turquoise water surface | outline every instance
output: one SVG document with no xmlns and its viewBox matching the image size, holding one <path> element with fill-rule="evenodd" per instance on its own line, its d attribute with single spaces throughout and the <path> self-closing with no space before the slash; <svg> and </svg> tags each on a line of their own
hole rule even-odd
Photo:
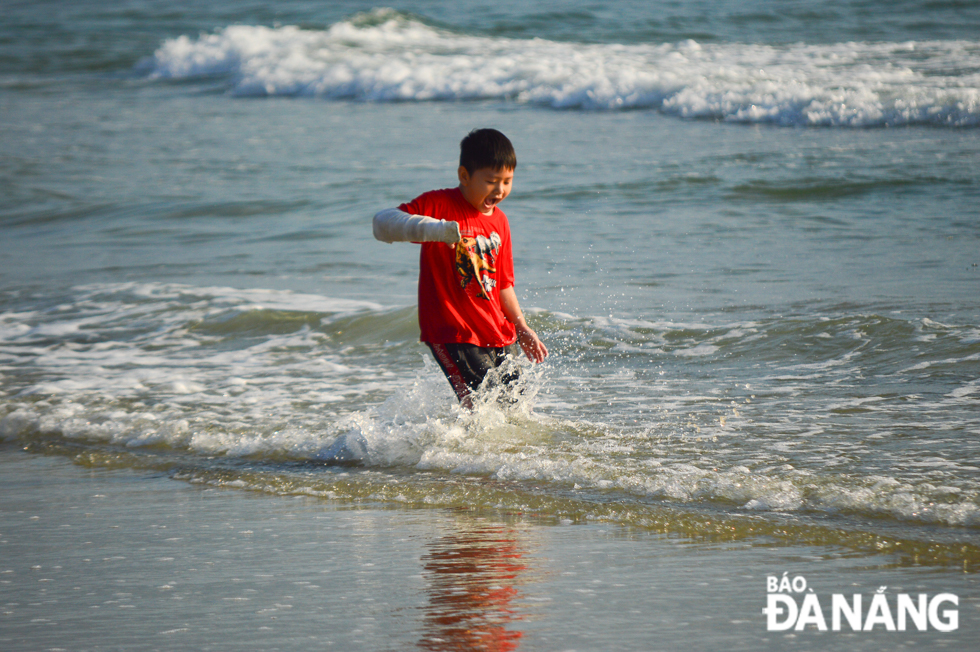
<svg viewBox="0 0 980 652">
<path fill-rule="evenodd" d="M 311 496 L 331 506 L 383 506 L 534 515 L 536 522 L 611 526 L 720 545 L 771 545 L 933 573 L 929 592 L 960 591 L 962 630 L 975 631 L 977 594 L 951 585 L 980 562 L 980 45 L 980 9 L 973 3 L 839 1 L 771 3 L 689 2 L 548 5 L 423 2 L 381 7 L 367 3 L 13 3 L 0 19 L 0 448 L 64 456 L 90 468 L 119 468 L 242 492 Z M 529 374 L 525 401 L 509 412 L 488 404 L 463 412 L 418 337 L 414 304 L 417 250 L 372 239 L 370 217 L 430 189 L 453 185 L 459 138 L 479 125 L 498 127 L 514 141 L 519 159 L 514 191 L 503 206 L 514 230 L 518 296 L 552 355 Z M 756 600 L 754 627 L 764 629 L 762 579 L 734 599 Z M 783 572 L 746 553 L 741 571 L 758 578 Z M 843 650 L 842 638 L 801 640 Z M 944 638 L 932 631 L 919 638 L 941 646 Z"/>
</svg>

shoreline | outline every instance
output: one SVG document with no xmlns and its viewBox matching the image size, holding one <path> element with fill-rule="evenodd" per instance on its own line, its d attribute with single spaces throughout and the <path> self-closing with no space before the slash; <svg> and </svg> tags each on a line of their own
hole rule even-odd
<svg viewBox="0 0 980 652">
<path fill-rule="evenodd" d="M 63 458 L 34 455 L 8 448 L 0 452 L 0 549 L 3 553 L 0 643 L 6 650 L 195 649 L 353 649 L 640 650 L 719 646 L 731 649 L 877 649 L 915 644 L 918 649 L 970 650 L 980 628 L 980 588 L 975 575 L 951 569 L 895 566 L 895 555 L 869 555 L 827 546 L 767 546 L 751 541 L 701 543 L 685 537 L 604 524 L 547 524 L 530 517 L 463 510 L 404 508 L 384 504 L 340 505 L 314 497 L 280 496 L 179 482 L 159 473 L 83 468 Z M 828 605 L 831 592 L 872 596 L 881 585 L 896 593 L 957 594 L 959 622 L 956 631 L 827 631 L 766 631 L 766 580 L 784 574 L 803 577 Z"/>
</svg>

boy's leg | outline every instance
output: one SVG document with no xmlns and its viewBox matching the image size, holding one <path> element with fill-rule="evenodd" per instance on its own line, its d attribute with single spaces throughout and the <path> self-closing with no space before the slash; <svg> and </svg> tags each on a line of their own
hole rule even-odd
<svg viewBox="0 0 980 652">
<path fill-rule="evenodd" d="M 450 343 L 446 344 L 437 344 L 427 343 L 454 390 L 461 404 L 467 407 L 472 407 L 471 393 L 479 388 L 490 371 L 503 363 L 508 354 L 516 356 L 520 351 L 516 345 L 499 349 L 481 347 L 469 344 Z M 520 374 L 513 372 L 500 379 L 503 383 L 511 384 Z"/>
<path fill-rule="evenodd" d="M 508 346 L 489 350 L 495 368 L 500 367 L 509 357 L 513 357 L 517 361 L 523 354 L 519 345 L 516 342 Z M 520 368 L 515 366 L 500 376 L 499 380 L 502 384 L 510 385 L 518 380 L 520 376 Z"/>
<path fill-rule="evenodd" d="M 504 388 L 497 398 L 497 403 L 504 405 L 514 405 L 518 403 L 520 397 L 523 393 L 523 389 L 516 384 L 521 375 L 521 368 L 516 364 L 503 366 L 512 356 L 515 361 L 522 359 L 523 353 L 519 345 L 515 343 L 506 347 L 490 349 L 496 370 L 486 382 L 488 388 L 503 384 Z"/>
<path fill-rule="evenodd" d="M 467 407 L 472 407 L 470 394 L 478 388 L 489 369 L 493 368 L 493 363 L 488 354 L 481 355 L 480 348 L 473 345 L 451 343 L 445 344 L 439 344 L 427 343 L 435 358 L 449 381 L 461 404 Z"/>
</svg>

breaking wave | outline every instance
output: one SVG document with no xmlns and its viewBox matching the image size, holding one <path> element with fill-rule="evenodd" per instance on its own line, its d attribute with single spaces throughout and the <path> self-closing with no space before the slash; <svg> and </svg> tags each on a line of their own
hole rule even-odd
<svg viewBox="0 0 980 652">
<path fill-rule="evenodd" d="M 256 465 L 288 485 L 295 465 L 362 469 L 362 474 L 329 486 L 330 493 L 358 497 L 343 487 L 383 474 L 392 484 L 390 499 L 427 502 L 433 477 L 487 483 L 480 504 L 493 508 L 502 494 L 525 487 L 583 504 L 666 504 L 748 515 L 761 513 L 838 515 L 971 528 L 980 527 L 980 502 L 975 483 L 977 382 L 949 379 L 949 367 L 974 367 L 980 357 L 976 328 L 872 315 L 849 315 L 821 320 L 775 317 L 749 322 L 694 324 L 587 317 L 531 311 L 538 328 L 554 346 L 549 363 L 527 370 L 524 399 L 514 408 L 500 409 L 491 394 L 472 412 L 459 408 L 445 379 L 417 342 L 416 309 L 287 292 L 157 284 L 122 283 L 76 287 L 71 298 L 44 308 L 9 298 L 0 317 L 0 439 L 43 452 L 49 447 L 115 460 L 135 455 L 176 460 L 165 468 L 210 468 L 234 483 Z M 323 472 L 308 477 L 310 490 L 324 481 Z M 705 368 L 716 380 L 705 390 Z"/>
<path fill-rule="evenodd" d="M 980 41 L 952 41 L 770 45 L 733 43 L 591 44 L 459 34 L 425 24 L 419 19 L 386 9 L 359 15 L 321 30 L 287 26 L 276 27 L 231 25 L 209 34 L 168 39 L 138 68 L 152 79 L 184 80 L 221 78 L 235 96 L 303 96 L 373 102 L 494 100 L 562 109 L 601 110 L 655 110 L 682 117 L 795 126 L 875 127 L 920 124 L 969 128 L 980 124 Z"/>
</svg>

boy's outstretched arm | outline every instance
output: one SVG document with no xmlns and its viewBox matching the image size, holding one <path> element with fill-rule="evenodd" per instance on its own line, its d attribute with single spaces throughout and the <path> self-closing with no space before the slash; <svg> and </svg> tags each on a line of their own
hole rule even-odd
<svg viewBox="0 0 980 652">
<path fill-rule="evenodd" d="M 535 332 L 528 326 L 521 310 L 514 288 L 509 287 L 499 291 L 501 303 L 506 318 L 514 324 L 517 332 L 518 340 L 523 350 L 529 359 L 540 364 L 548 354 L 547 349 Z"/>
<path fill-rule="evenodd" d="M 439 241 L 452 244 L 460 241 L 460 233 L 458 223 L 450 221 L 439 220 L 426 216 L 408 214 L 396 208 L 379 211 L 373 218 L 373 232 L 376 239 L 389 243 L 406 241 L 411 242 Z"/>
</svg>

